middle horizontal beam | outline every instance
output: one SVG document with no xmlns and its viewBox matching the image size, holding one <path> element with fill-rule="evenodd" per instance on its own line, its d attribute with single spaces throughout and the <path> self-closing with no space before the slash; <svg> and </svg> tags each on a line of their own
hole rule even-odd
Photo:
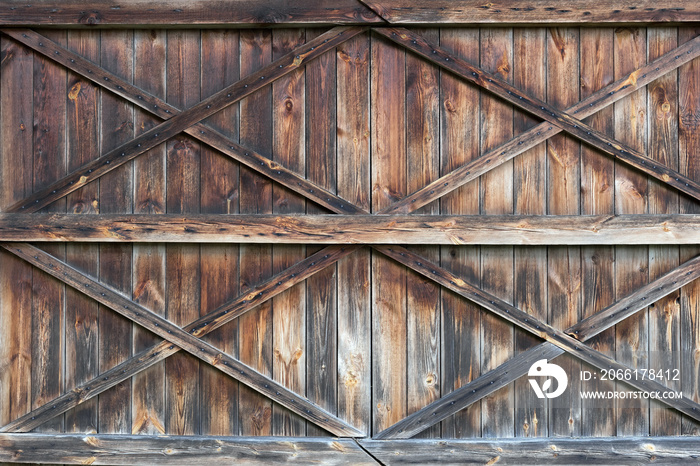
<svg viewBox="0 0 700 466">
<path fill-rule="evenodd" d="M 113 214 L 99 215 L 57 214 L 26 214 L 0 213 L 0 241 L 43 242 L 183 242 L 206 243 L 393 244 L 566 245 L 635 244 L 700 244 L 700 215 L 554 216 L 517 216 L 511 215 L 483 216 L 385 215 L 230 215 L 210 214 L 178 215 L 168 214 L 146 215 Z"/>
</svg>

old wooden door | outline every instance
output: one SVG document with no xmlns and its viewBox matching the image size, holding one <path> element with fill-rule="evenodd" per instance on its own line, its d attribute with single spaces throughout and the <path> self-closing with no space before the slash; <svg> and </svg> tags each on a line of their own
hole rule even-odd
<svg viewBox="0 0 700 466">
<path fill-rule="evenodd" d="M 0 1 L 2 64 L 0 86 L 0 461 L 104 464 L 285 461 L 341 463 L 460 462 L 615 462 L 692 460 L 698 453 L 700 382 L 700 248 L 700 7 L 693 1 L 621 2 L 618 10 L 592 2 L 435 2 L 423 6 L 412 0 L 277 3 L 267 8 L 243 2 L 40 2 Z M 556 364 L 566 376 L 566 390 L 550 399 L 556 385 L 531 372 Z"/>
</svg>

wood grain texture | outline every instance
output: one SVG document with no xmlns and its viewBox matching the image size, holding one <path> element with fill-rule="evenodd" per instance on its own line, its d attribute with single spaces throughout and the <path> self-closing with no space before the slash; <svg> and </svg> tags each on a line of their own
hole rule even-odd
<svg viewBox="0 0 700 466">
<path fill-rule="evenodd" d="M 238 435 L 238 403 L 239 383 L 207 366 L 200 366 L 200 432 L 204 435 Z M 201 244 L 201 302 L 199 314 L 202 316 L 239 295 L 239 246 L 234 244 L 207 245 Z M 202 213 L 237 214 L 239 209 L 239 163 L 228 159 L 204 144 L 200 146 L 200 208 Z M 201 31 L 201 97 L 206 98 L 240 78 L 239 31 L 227 30 Z M 233 104 L 205 121 L 209 126 L 234 140 L 239 140 L 239 107 Z M 225 353 L 238 357 L 238 322 L 232 322 L 213 332 L 208 337 L 208 341 Z"/>
<path fill-rule="evenodd" d="M 657 462 L 666 462 L 670 464 L 694 464 L 697 460 L 697 440 L 685 437 L 640 437 L 622 438 L 609 437 L 605 438 L 574 439 L 562 438 L 541 439 L 455 440 L 427 440 L 391 441 L 361 440 L 360 444 L 379 461 L 394 464 L 469 464 L 473 465 L 494 464 L 521 465 L 560 464 L 564 465 L 581 464 L 596 464 L 605 465 L 613 463 L 622 465 L 653 464 Z"/>
<path fill-rule="evenodd" d="M 104 371 L 131 357 L 133 331 L 131 322 L 102 306 L 99 311 L 100 339 L 100 371 Z M 101 147 L 103 151 L 109 151 L 134 137 L 133 117 L 133 106 L 114 96 L 103 92 L 101 106 L 103 114 L 101 125 Z M 108 433 L 130 433 L 132 429 L 131 402 L 131 384 L 126 381 L 98 398 L 99 414 L 98 431 Z M 100 179 L 99 208 L 101 213 L 133 213 L 132 163 L 126 163 Z M 100 248 L 100 280 L 130 296 L 132 288 L 132 245 L 102 244 Z M 133 72 L 133 31 L 103 31 L 100 50 L 100 60 L 106 69 L 124 79 L 130 79 Z"/>
<path fill-rule="evenodd" d="M 371 204 L 373 213 L 379 211 L 407 194 L 406 125 L 406 51 L 377 35 L 372 35 L 371 50 L 371 150 Z M 393 424 L 406 415 L 407 399 L 406 382 L 407 372 L 406 271 L 404 267 L 373 252 L 371 285 L 372 289 L 372 432 L 376 433 Z"/>
<path fill-rule="evenodd" d="M 66 464 L 91 464 L 130 465 L 135 463 L 188 465 L 205 462 L 212 465 L 239 464 L 284 463 L 293 462 L 312 463 L 321 462 L 325 464 L 338 465 L 346 464 L 373 465 L 378 464 L 352 440 L 332 438 L 266 437 L 259 438 L 243 437 L 222 437 L 202 436 L 198 437 L 111 435 L 82 435 L 0 434 L 0 461 L 23 462 L 43 461 L 47 458 Z"/>
<path fill-rule="evenodd" d="M 338 278 L 337 390 L 338 402 L 338 415 L 365 432 L 371 432 L 372 401 L 371 382 L 372 361 L 371 342 L 371 265 L 370 250 L 363 248 L 338 262 L 337 270 Z M 369 212 L 371 205 L 370 153 L 370 35 L 363 34 L 338 46 L 336 54 L 337 118 L 336 140 L 337 148 L 337 170 L 338 194 Z"/>
<path fill-rule="evenodd" d="M 277 24 L 292 24 L 302 26 L 306 24 L 371 23 L 382 23 L 381 19 L 367 7 L 353 0 L 328 1 L 324 0 L 314 0 L 291 4 L 282 0 L 274 0 L 263 5 L 249 0 L 219 1 L 214 2 L 202 0 L 192 2 L 184 0 L 145 2 L 138 0 L 125 0 L 118 5 L 106 0 L 91 2 L 89 9 L 79 0 L 64 1 L 46 0 L 20 5 L 10 0 L 4 0 L 0 5 L 0 24 L 16 26 L 22 25 L 83 26 L 103 26 L 108 27 L 138 25 L 142 27 L 171 25 L 194 26 Z"/>
<path fill-rule="evenodd" d="M 481 350 L 480 340 L 481 312 L 478 307 L 449 292 L 441 291 L 442 321 L 442 396 L 468 383 L 480 373 L 481 362 L 480 358 Z M 449 173 L 478 157 L 480 137 L 480 116 L 479 91 L 475 86 L 463 83 L 451 74 L 440 70 L 441 98 L 441 142 L 441 175 Z M 477 281 L 480 274 L 480 248 L 476 246 L 452 246 L 442 248 L 440 260 L 442 266 L 453 272 Z M 478 216 L 480 207 L 480 182 L 478 178 L 472 182 L 464 185 L 445 195 L 440 201 L 441 215 L 469 214 Z M 442 422 L 442 436 L 448 438 L 479 437 L 481 432 L 481 406 L 477 403 Z M 454 29 L 441 29 L 440 45 L 467 60 L 478 61 L 479 51 L 479 30 L 474 28 L 464 30 Z"/>
<path fill-rule="evenodd" d="M 692 0 L 654 2 L 647 0 L 641 2 L 628 0 L 617 2 L 614 6 L 599 2 L 588 2 L 584 0 L 571 0 L 554 2 L 545 0 L 516 1 L 483 3 L 475 0 L 437 0 L 428 4 L 413 0 L 371 0 L 364 2 L 374 11 L 391 24 L 424 24 L 428 23 L 449 24 L 472 24 L 477 23 L 500 24 L 606 23 L 699 21 L 700 9 Z"/>
<path fill-rule="evenodd" d="M 132 377 L 132 419 L 131 434 L 165 435 L 165 362 L 160 362 Z M 133 300 L 161 316 L 165 316 L 166 296 L 166 252 L 164 244 L 134 244 L 132 270 L 133 282 Z M 163 214 L 166 209 L 166 145 L 161 144 L 134 160 L 134 214 Z M 160 98 L 165 98 L 166 80 L 166 47 L 167 35 L 166 31 L 134 31 L 134 84 Z M 138 354 L 158 342 L 151 333 L 138 326 L 133 326 L 133 354 Z M 158 120 L 135 108 L 134 115 L 134 132 L 138 135 L 156 125 Z M 148 62 L 148 67 L 137 65 Z"/>
</svg>

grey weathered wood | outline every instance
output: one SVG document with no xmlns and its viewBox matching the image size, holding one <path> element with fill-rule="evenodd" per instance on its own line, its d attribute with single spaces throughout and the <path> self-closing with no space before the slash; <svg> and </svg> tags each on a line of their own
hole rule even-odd
<svg viewBox="0 0 700 466">
<path fill-rule="evenodd" d="M 104 390 L 176 352 L 178 348 L 167 341 L 172 341 L 184 349 L 215 367 L 337 435 L 352 436 L 363 435 L 358 430 L 261 374 L 199 339 L 202 336 L 293 285 L 307 276 L 300 272 L 313 273 L 338 260 L 349 252 L 344 248 L 328 248 L 284 271 L 289 275 L 285 282 L 273 280 L 204 316 L 182 329 L 87 276 L 35 247 L 22 243 L 9 245 L 4 243 L 4 248 L 105 305 L 167 340 L 131 358 L 118 366 L 122 371 L 108 371 L 111 375 L 104 374 L 3 427 L 1 431 L 15 431 L 33 428 L 60 413 L 59 407 L 64 411 L 97 394 L 94 382 Z M 121 366 L 131 365 L 129 372 Z"/>
<path fill-rule="evenodd" d="M 426 186 L 394 204 L 390 209 L 386 209 L 381 213 L 406 213 L 412 209 L 425 205 L 471 181 L 522 153 L 562 131 L 559 127 L 543 122 L 494 149 L 467 163 L 460 165 Z M 695 37 L 679 47 L 589 95 L 577 104 L 567 109 L 567 113 L 575 114 L 581 118 L 590 116 L 638 90 L 660 77 L 700 56 L 700 37 Z M 611 66 L 609 73 L 613 71 Z"/>
<path fill-rule="evenodd" d="M 544 342 L 527 351 L 518 354 L 504 364 L 452 392 L 435 402 L 412 414 L 374 437 L 375 439 L 407 438 L 461 410 L 514 380 L 526 374 L 530 366 L 539 359 L 551 359 L 565 352 L 548 342 Z M 642 309 L 695 280 L 700 269 L 700 256 L 690 260 L 668 273 L 567 329 L 566 333 L 575 335 L 580 341 L 585 341 L 595 336 Z"/>
<path fill-rule="evenodd" d="M 13 463 L 44 462 L 48 459 L 64 464 L 126 465 L 139 464 L 158 464 L 181 465 L 204 464 L 217 465 L 244 464 L 272 464 L 289 463 L 342 465 L 346 464 L 373 465 L 377 463 L 352 440 L 328 437 L 323 438 L 259 437 L 170 436 L 69 434 L 6 434 L 0 434 L 0 461 Z"/>
<path fill-rule="evenodd" d="M 600 1 L 572 0 L 557 1 L 547 0 L 514 0 L 495 2 L 485 2 L 478 0 L 440 0 L 428 2 L 417 0 L 362 0 L 367 5 L 390 24 L 436 24 L 519 24 L 592 23 L 668 22 L 695 21 L 700 20 L 700 7 L 692 0 L 666 0 L 658 2 L 651 0 L 636 1 L 630 0 L 617 1 L 613 4 Z"/>
<path fill-rule="evenodd" d="M 363 244 L 420 244 L 557 245 L 646 244 L 695 244 L 700 242 L 700 215 L 552 216 L 494 215 L 490 216 L 428 215 L 277 215 L 164 214 L 146 215 L 107 214 L 89 217 L 71 214 L 0 214 L 0 241 L 81 242 L 191 242 L 214 243 Z"/>
<path fill-rule="evenodd" d="M 263 174 L 312 201 L 337 213 L 354 213 L 362 211 L 330 191 L 319 186 L 279 163 L 259 153 L 252 148 L 243 146 L 209 125 L 200 122 L 184 130 L 187 134 L 217 150 L 227 156 Z M 122 97 L 154 115 L 166 120 L 181 113 L 180 109 L 111 73 L 77 54 L 51 41 L 35 31 L 23 29 L 4 29 L 4 33 L 48 58 L 77 73 L 84 78 Z"/>
<path fill-rule="evenodd" d="M 363 32 L 364 28 L 354 27 L 337 27 L 307 43 L 257 71 L 227 87 L 129 141 L 103 154 L 92 162 L 83 165 L 75 171 L 8 208 L 9 212 L 34 212 L 116 168 L 220 110 L 242 99 L 279 78 L 288 74 L 341 43 Z M 53 42 L 38 42 L 38 47 L 46 47 L 53 55 L 62 53 Z M 22 33 L 23 38 L 28 39 L 30 34 Z M 112 79 L 108 76 L 104 76 L 107 80 Z"/>
<path fill-rule="evenodd" d="M 562 130 L 619 160 L 658 179 L 695 198 L 700 200 L 700 183 L 649 158 L 641 152 L 630 147 L 598 131 L 572 116 L 576 115 L 576 111 L 571 114 L 559 110 L 539 99 L 529 96 L 492 74 L 457 57 L 441 48 L 430 43 L 418 34 L 402 28 L 376 28 L 376 32 L 422 56 L 426 59 L 487 90 L 531 114 L 549 122 L 551 126 L 559 126 Z M 680 61 L 681 55 L 677 55 L 673 58 Z M 700 48 L 700 39 L 695 45 Z M 690 49 L 685 53 L 690 56 Z"/>
<path fill-rule="evenodd" d="M 583 464 L 609 465 L 670 464 L 696 464 L 700 455 L 700 443 L 692 437 L 566 438 L 559 437 L 542 439 L 426 440 L 395 440 L 391 441 L 369 440 L 362 440 L 358 442 L 378 460 L 387 464 L 489 465 L 494 464 L 502 465 Z"/>
</svg>

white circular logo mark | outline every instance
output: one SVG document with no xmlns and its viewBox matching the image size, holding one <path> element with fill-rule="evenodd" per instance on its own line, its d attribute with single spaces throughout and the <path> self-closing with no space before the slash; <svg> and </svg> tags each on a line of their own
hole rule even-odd
<svg viewBox="0 0 700 466">
<path fill-rule="evenodd" d="M 560 396 L 564 391 L 568 384 L 568 378 L 564 370 L 558 365 L 552 363 L 548 363 L 545 358 L 534 363 L 529 369 L 528 376 L 547 377 L 541 388 L 537 380 L 529 379 L 530 384 L 538 398 L 554 398 Z M 557 381 L 556 390 L 550 393 L 549 390 L 552 385 L 552 377 Z"/>
</svg>

